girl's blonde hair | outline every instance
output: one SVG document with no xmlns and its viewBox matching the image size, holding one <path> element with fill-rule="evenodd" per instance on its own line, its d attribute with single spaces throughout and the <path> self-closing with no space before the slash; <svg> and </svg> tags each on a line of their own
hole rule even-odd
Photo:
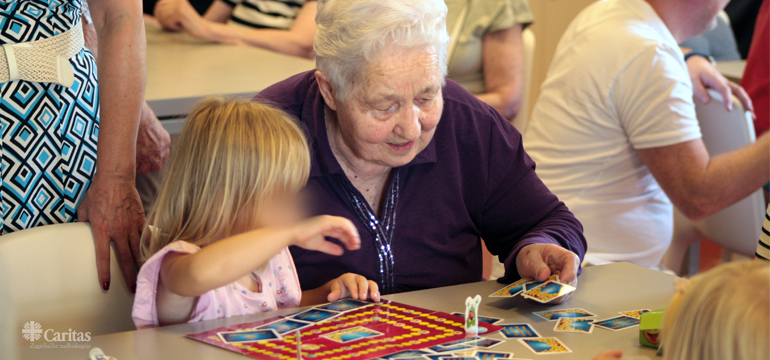
<svg viewBox="0 0 770 360">
<path fill-rule="evenodd" d="M 294 120 L 282 111 L 267 105 L 246 100 L 227 100 L 220 98 L 209 98 L 201 101 L 187 119 L 180 137 L 174 145 L 174 152 L 165 182 L 150 214 L 142 238 L 142 255 L 143 261 L 167 245 L 177 240 L 183 240 L 202 246 L 234 234 L 236 223 L 245 221 L 252 229 L 263 200 L 278 193 L 299 191 L 306 184 L 310 168 L 309 148 L 303 132 Z M 249 214 L 250 218 L 244 219 L 241 214 Z"/>
<path fill-rule="evenodd" d="M 728 263 L 691 279 L 685 286 L 679 285 L 679 293 L 667 311 L 662 332 L 662 344 L 663 358 L 667 360 L 741 360 L 760 359 L 765 360 L 770 358 L 770 264 L 764 261 L 754 260 L 750 261 Z"/>
</svg>

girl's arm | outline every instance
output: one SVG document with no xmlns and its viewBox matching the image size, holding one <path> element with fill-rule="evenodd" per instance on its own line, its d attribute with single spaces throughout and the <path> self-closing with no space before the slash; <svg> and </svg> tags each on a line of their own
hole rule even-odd
<svg viewBox="0 0 770 360">
<path fill-rule="evenodd" d="M 167 256 L 162 263 L 160 278 L 165 287 L 176 295 L 187 297 L 195 297 L 214 289 L 231 283 L 263 265 L 284 248 L 290 245 L 296 245 L 306 249 L 319 251 L 334 255 L 342 255 L 343 249 L 339 246 L 325 240 L 326 236 L 337 238 L 350 250 L 356 250 L 361 246 L 357 230 L 351 222 L 345 218 L 330 216 L 319 216 L 304 221 L 292 227 L 280 228 L 263 228 L 243 233 L 218 241 L 206 246 L 196 253 L 187 255 Z"/>
</svg>

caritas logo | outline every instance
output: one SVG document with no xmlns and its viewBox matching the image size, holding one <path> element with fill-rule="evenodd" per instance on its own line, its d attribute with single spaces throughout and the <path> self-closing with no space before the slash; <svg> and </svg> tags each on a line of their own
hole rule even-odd
<svg viewBox="0 0 770 360">
<path fill-rule="evenodd" d="M 66 332 L 57 332 L 52 329 L 43 330 L 41 324 L 35 321 L 30 321 L 25 323 L 22 329 L 22 334 L 25 340 L 32 342 L 40 340 L 41 336 L 47 342 L 86 342 L 91 340 L 91 336 L 90 332 L 77 332 L 70 329 Z"/>
</svg>

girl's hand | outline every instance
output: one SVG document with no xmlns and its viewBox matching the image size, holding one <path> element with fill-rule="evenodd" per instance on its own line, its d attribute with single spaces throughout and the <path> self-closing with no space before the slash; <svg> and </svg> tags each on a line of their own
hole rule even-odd
<svg viewBox="0 0 770 360">
<path fill-rule="evenodd" d="M 347 273 L 327 283 L 329 284 L 330 292 L 327 299 L 330 303 L 344 297 L 351 297 L 354 299 L 366 300 L 368 298 L 374 301 L 380 301 L 380 296 L 378 286 L 374 281 L 368 280 L 363 276 L 351 273 Z"/>
<path fill-rule="evenodd" d="M 357 230 L 353 223 L 347 219 L 337 216 L 321 215 L 303 221 L 296 226 L 292 244 L 301 247 L 305 249 L 318 251 L 337 256 L 342 255 L 344 251 L 340 246 L 326 240 L 325 237 L 332 237 L 337 239 L 349 250 L 357 250 L 360 246 L 360 238 Z"/>
<path fill-rule="evenodd" d="M 623 354 L 621 350 L 606 350 L 593 359 L 594 360 L 606 360 L 621 359 Z"/>
</svg>

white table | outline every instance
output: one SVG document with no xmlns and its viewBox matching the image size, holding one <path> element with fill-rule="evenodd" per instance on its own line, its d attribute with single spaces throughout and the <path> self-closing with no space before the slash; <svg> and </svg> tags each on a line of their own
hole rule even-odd
<svg viewBox="0 0 770 360">
<path fill-rule="evenodd" d="M 716 67 L 719 72 L 724 76 L 733 82 L 740 83 L 743 76 L 746 65 L 746 60 L 739 60 L 737 61 L 723 61 L 717 62 Z"/>
<path fill-rule="evenodd" d="M 268 86 L 301 72 L 315 69 L 314 61 L 271 51 L 242 45 L 228 45 L 204 42 L 183 33 L 174 33 L 162 31 L 160 27 L 148 21 L 146 25 L 147 43 L 147 82 L 145 98 L 152 109 L 161 118 L 187 114 L 194 104 L 202 98 L 211 95 L 221 95 L 231 97 L 251 97 Z"/>
<path fill-rule="evenodd" d="M 617 332 L 595 328 L 592 334 L 556 333 L 552 330 L 555 323 L 539 319 L 531 312 L 540 310 L 579 307 L 598 314 L 597 320 L 617 316 L 619 311 L 647 308 L 652 309 L 666 305 L 674 293 L 673 276 L 626 263 L 586 268 L 579 278 L 579 286 L 572 299 L 565 304 L 554 306 L 543 305 L 522 298 L 500 299 L 485 297 L 502 286 L 494 281 L 474 283 L 386 296 L 387 299 L 421 307 L 447 312 L 464 311 L 464 301 L 467 296 L 480 294 L 483 298 L 478 315 L 504 318 L 503 323 L 531 323 L 543 337 L 556 336 L 572 349 L 574 353 L 547 357 L 559 359 L 591 359 L 602 350 L 614 348 L 623 350 L 626 356 L 640 355 L 655 358 L 655 350 L 639 346 L 638 338 L 638 326 Z M 120 360 L 183 359 L 225 359 L 242 360 L 250 358 L 187 338 L 183 334 L 202 332 L 223 326 L 249 322 L 291 313 L 298 310 L 285 310 L 279 312 L 253 315 L 98 336 L 94 337 L 87 345 L 100 348 L 107 354 Z M 28 350 L 29 359 L 86 359 L 88 350 L 52 349 Z M 540 358 L 515 340 L 509 340 L 492 350 L 514 352 L 516 358 Z M 503 339 L 499 334 L 490 334 L 492 338 Z"/>
</svg>

